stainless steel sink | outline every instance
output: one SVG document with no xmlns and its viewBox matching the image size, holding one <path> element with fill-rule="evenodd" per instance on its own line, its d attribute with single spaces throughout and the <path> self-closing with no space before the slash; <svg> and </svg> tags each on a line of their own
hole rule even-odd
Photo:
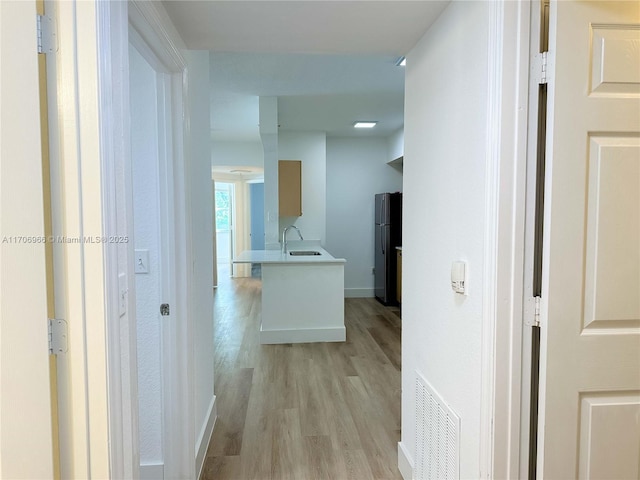
<svg viewBox="0 0 640 480">
<path fill-rule="evenodd" d="M 321 253 L 317 251 L 290 251 L 289 254 L 293 256 L 317 256 L 321 255 Z"/>
</svg>

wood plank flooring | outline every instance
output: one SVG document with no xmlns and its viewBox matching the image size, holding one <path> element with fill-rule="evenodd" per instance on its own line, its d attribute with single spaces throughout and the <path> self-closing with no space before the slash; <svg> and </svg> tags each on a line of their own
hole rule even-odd
<svg viewBox="0 0 640 480">
<path fill-rule="evenodd" d="M 311 480 L 320 479 L 343 480 L 401 479 L 397 466 L 397 443 L 400 439 L 401 361 L 399 313 L 397 309 L 386 308 L 373 299 L 346 299 L 347 342 L 341 343 L 259 345 L 261 281 L 253 278 L 233 279 L 223 278 L 215 294 L 215 385 L 218 417 L 201 478 L 205 480 Z"/>
</svg>

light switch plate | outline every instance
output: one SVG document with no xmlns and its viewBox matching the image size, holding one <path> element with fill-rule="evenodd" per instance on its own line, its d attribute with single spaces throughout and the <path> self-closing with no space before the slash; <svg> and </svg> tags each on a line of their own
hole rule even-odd
<svg viewBox="0 0 640 480">
<path fill-rule="evenodd" d="M 135 274 L 149 274 L 149 251 L 145 249 L 135 249 Z"/>
</svg>

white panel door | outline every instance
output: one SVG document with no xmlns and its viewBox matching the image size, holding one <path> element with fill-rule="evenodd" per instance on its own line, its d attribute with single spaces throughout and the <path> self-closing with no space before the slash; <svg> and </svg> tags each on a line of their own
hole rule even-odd
<svg viewBox="0 0 640 480">
<path fill-rule="evenodd" d="M 1 1 L 0 6 L 0 100 L 1 108 L 0 131 L 0 357 L 0 479 L 41 479 L 54 478 L 49 360 L 47 336 L 47 308 L 44 227 L 44 214 L 38 66 L 36 36 L 36 1 L 13 2 Z"/>
<path fill-rule="evenodd" d="M 538 478 L 551 479 L 589 478 L 612 479 L 640 478 L 640 44 L 640 2 L 578 1 L 555 1 L 551 5 L 549 109 L 548 123 L 544 255 Z"/>
</svg>

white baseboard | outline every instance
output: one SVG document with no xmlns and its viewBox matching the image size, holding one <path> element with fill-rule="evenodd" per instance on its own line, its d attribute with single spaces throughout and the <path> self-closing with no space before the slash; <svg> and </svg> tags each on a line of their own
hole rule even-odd
<svg viewBox="0 0 640 480">
<path fill-rule="evenodd" d="M 344 298 L 374 298 L 374 288 L 344 288 Z"/>
<path fill-rule="evenodd" d="M 196 468 L 198 472 L 197 478 L 200 478 L 203 469 L 207 451 L 210 443 L 217 415 L 217 411 L 216 396 L 214 395 L 211 401 L 208 411 L 206 421 L 203 425 L 196 444 Z"/>
<path fill-rule="evenodd" d="M 148 464 L 146 465 L 140 465 L 140 480 L 164 480 L 164 464 Z"/>
<path fill-rule="evenodd" d="M 344 326 L 341 327 L 312 329 L 267 330 L 260 330 L 260 340 L 261 344 L 303 343 L 326 342 L 344 342 L 346 339 L 346 330 Z"/>
<path fill-rule="evenodd" d="M 398 468 L 404 480 L 413 480 L 413 460 L 411 456 L 403 443 L 399 441 L 398 446 Z"/>
</svg>

